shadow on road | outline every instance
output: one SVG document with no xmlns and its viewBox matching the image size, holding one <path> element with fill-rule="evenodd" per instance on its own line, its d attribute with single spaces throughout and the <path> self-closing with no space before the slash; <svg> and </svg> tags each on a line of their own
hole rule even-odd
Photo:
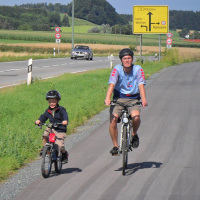
<svg viewBox="0 0 200 200">
<path fill-rule="evenodd" d="M 82 169 L 78 168 L 65 168 L 67 169 L 62 169 L 61 174 L 66 174 L 76 172 L 82 172 Z"/>
<path fill-rule="evenodd" d="M 143 162 L 141 163 L 136 163 L 128 164 L 126 172 L 126 175 L 130 175 L 133 174 L 139 170 L 143 169 L 156 168 L 160 168 L 163 163 L 155 162 Z M 117 170 L 114 171 L 122 171 L 122 167 Z"/>
</svg>

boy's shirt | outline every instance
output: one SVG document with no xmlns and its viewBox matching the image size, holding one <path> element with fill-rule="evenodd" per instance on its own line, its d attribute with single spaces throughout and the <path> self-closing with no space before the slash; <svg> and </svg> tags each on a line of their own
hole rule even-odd
<svg viewBox="0 0 200 200">
<path fill-rule="evenodd" d="M 50 107 L 47 109 L 45 111 L 40 117 L 39 120 L 43 123 L 45 123 L 49 118 L 50 123 L 63 123 L 61 122 L 67 120 L 68 122 L 68 115 L 66 109 L 63 107 L 58 105 L 55 109 L 53 114 L 51 107 L 50 109 Z M 65 132 L 66 134 L 67 130 L 67 126 L 65 125 L 59 125 L 58 127 L 54 128 L 57 132 Z"/>
</svg>

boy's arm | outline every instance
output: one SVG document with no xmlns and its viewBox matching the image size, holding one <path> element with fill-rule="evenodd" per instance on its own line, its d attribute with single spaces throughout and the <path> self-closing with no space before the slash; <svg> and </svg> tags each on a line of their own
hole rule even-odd
<svg viewBox="0 0 200 200">
<path fill-rule="evenodd" d="M 37 125 L 41 123 L 45 123 L 47 121 L 48 117 L 47 118 L 46 113 L 45 115 L 46 112 L 45 110 L 45 114 L 44 112 L 39 118 L 40 119 L 36 120 L 35 124 L 36 122 Z"/>
<path fill-rule="evenodd" d="M 63 120 L 62 123 L 63 125 L 67 125 L 68 123 L 68 114 L 65 108 L 63 106 L 62 112 L 62 116 Z"/>
</svg>

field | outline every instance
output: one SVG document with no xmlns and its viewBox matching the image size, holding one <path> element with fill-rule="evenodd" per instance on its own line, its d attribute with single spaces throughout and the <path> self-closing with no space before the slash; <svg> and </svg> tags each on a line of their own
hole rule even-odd
<svg viewBox="0 0 200 200">
<path fill-rule="evenodd" d="M 112 54 L 114 55 L 118 55 L 118 52 L 123 48 L 127 48 L 130 46 L 128 45 L 116 45 L 96 44 L 82 44 L 84 45 L 88 45 L 93 49 L 94 53 L 94 55 L 102 55 L 107 56 Z M 172 47 L 172 49 L 177 49 L 180 57 L 190 58 L 193 57 L 200 57 L 200 48 L 192 48 L 176 47 Z M 28 47 L 35 48 L 52 49 L 52 53 L 54 46 L 57 50 L 58 46 L 58 45 L 54 43 L 18 43 L 17 46 Z M 39 53 L 23 52 L 0 52 L 0 57 L 7 56 L 33 56 L 40 55 Z M 157 46 L 142 46 L 142 49 L 143 55 L 154 55 L 159 52 L 159 47 Z M 65 51 L 64 55 L 66 56 L 70 56 L 71 46 L 72 48 L 71 44 L 65 44 L 61 43 L 63 44 L 59 44 L 59 49 Z M 135 55 L 140 55 L 140 47 L 138 46 L 137 45 Z M 161 47 L 161 52 L 165 52 L 165 47 Z M 14 46 L 17 44 L 6 44 L 9 46 Z"/>
</svg>

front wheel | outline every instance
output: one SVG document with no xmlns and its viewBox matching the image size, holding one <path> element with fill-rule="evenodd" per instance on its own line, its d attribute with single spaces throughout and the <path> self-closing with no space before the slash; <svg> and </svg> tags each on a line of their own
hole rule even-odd
<svg viewBox="0 0 200 200">
<path fill-rule="evenodd" d="M 62 167 L 62 156 L 57 156 L 57 158 L 54 163 L 55 171 L 57 173 L 61 173 Z"/>
<path fill-rule="evenodd" d="M 127 169 L 128 157 L 128 150 L 127 135 L 127 126 L 124 126 L 123 129 L 122 145 L 122 154 L 123 158 L 122 165 L 122 175 L 125 175 L 125 170 Z"/>
<path fill-rule="evenodd" d="M 48 178 L 50 174 L 51 170 L 52 163 L 51 165 L 52 157 L 52 155 L 50 150 L 50 146 L 45 146 L 43 150 L 42 158 L 41 169 L 42 175 L 44 178 Z"/>
</svg>

